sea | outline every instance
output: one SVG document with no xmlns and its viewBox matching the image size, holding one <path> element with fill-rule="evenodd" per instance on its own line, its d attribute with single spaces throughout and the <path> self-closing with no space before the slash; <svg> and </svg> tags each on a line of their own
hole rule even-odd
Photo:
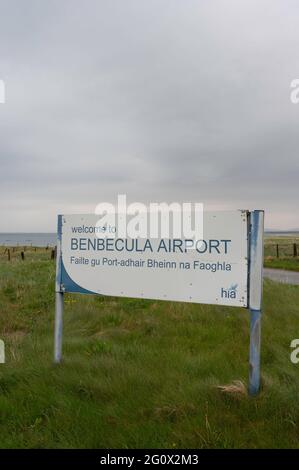
<svg viewBox="0 0 299 470">
<path fill-rule="evenodd" d="M 0 246 L 29 246 L 44 247 L 48 246 L 50 247 L 56 245 L 57 235 L 56 233 L 0 233 Z"/>
</svg>

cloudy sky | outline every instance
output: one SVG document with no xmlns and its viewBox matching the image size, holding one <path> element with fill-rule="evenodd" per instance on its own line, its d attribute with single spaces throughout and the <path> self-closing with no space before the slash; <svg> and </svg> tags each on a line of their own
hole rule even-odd
<svg viewBox="0 0 299 470">
<path fill-rule="evenodd" d="M 299 106 L 290 101 L 290 82 L 299 76 L 299 4 L 297 0 L 58 0 L 0 0 L 0 78 L 6 83 L 6 103 L 0 105 L 0 231 L 56 231 L 56 213 L 93 212 L 97 203 L 104 201 L 115 202 L 118 193 L 126 193 L 129 201 L 202 201 L 208 208 L 233 209 L 266 209 L 266 227 L 284 229 L 299 228 Z"/>
</svg>

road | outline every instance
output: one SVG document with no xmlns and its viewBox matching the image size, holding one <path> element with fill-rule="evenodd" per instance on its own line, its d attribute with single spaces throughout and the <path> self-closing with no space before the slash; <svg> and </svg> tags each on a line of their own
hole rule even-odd
<svg viewBox="0 0 299 470">
<path fill-rule="evenodd" d="M 291 284 L 295 285 L 299 285 L 299 272 L 291 271 L 276 269 L 264 268 L 264 277 L 270 278 L 271 280 L 279 282 Z"/>
</svg>

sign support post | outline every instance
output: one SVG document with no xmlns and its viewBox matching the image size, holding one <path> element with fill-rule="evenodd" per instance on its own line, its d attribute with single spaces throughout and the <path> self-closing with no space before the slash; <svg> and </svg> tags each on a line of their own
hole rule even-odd
<svg viewBox="0 0 299 470">
<path fill-rule="evenodd" d="M 58 217 L 58 228 L 57 247 L 56 270 L 56 282 L 55 305 L 55 322 L 54 345 L 54 363 L 60 363 L 62 358 L 62 344 L 63 322 L 64 293 L 62 287 L 62 250 L 61 246 L 62 236 L 62 217 L 60 214 Z"/>
<path fill-rule="evenodd" d="M 56 363 L 60 363 L 62 358 L 62 343 L 63 321 L 63 312 L 64 296 L 63 292 L 56 292 L 55 305 L 55 335 L 54 358 L 54 362 Z"/>
<path fill-rule="evenodd" d="M 249 298 L 250 320 L 250 344 L 249 367 L 249 395 L 255 395 L 259 392 L 260 386 L 260 356 L 261 334 L 262 294 L 263 272 L 263 246 L 264 224 L 264 212 L 257 210 L 250 213 L 250 231 L 249 272 Z"/>
</svg>

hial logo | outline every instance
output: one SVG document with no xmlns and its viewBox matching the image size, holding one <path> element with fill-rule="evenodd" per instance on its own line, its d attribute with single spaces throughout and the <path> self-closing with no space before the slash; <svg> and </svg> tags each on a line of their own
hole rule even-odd
<svg viewBox="0 0 299 470">
<path fill-rule="evenodd" d="M 221 296 L 222 298 L 231 299 L 236 299 L 237 294 L 237 290 L 238 284 L 233 284 L 235 285 L 232 285 L 228 288 L 221 288 Z"/>
</svg>

